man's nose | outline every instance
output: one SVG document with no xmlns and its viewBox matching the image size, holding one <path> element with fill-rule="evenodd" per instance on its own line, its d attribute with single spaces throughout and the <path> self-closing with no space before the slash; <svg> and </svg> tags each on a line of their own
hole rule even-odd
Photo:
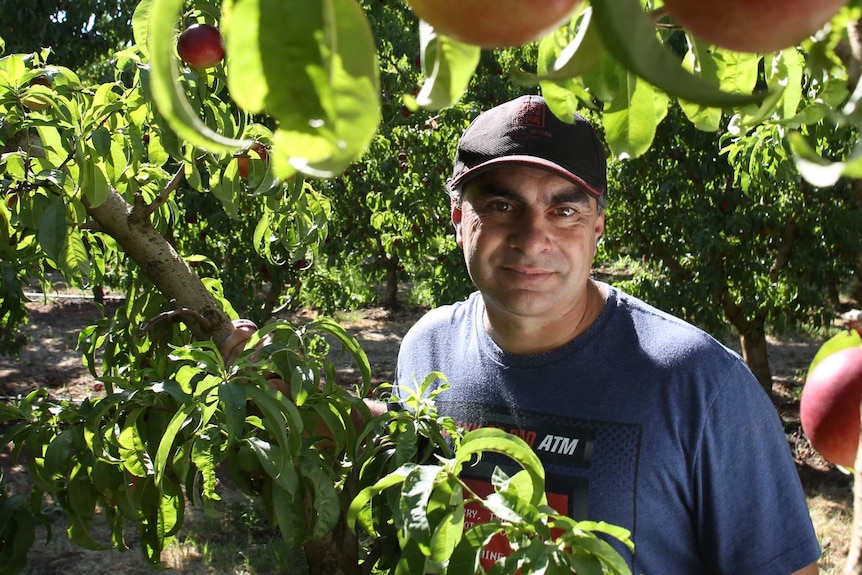
<svg viewBox="0 0 862 575">
<path fill-rule="evenodd" d="M 509 235 L 509 246 L 527 253 L 539 253 L 546 250 L 550 247 L 550 240 L 548 227 L 548 223 L 545 219 L 542 214 L 530 212 L 524 212 L 514 223 Z"/>
</svg>

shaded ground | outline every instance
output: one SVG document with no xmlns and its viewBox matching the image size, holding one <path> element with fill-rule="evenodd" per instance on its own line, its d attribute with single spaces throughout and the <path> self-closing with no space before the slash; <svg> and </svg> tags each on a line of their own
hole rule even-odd
<svg viewBox="0 0 862 575">
<path fill-rule="evenodd" d="M 809 507 L 824 550 L 820 573 L 839 573 L 847 552 L 852 507 L 851 478 L 823 460 L 808 444 L 799 424 L 798 401 L 804 374 L 821 341 L 788 339 L 769 341 L 769 355 L 774 377 L 774 400 L 785 426 L 790 447 L 794 455 L 802 482 L 809 499 Z M 25 328 L 31 342 L 22 351 L 19 358 L 0 356 L 0 394 L 5 401 L 38 388 L 46 388 L 56 397 L 78 399 L 102 393 L 101 385 L 91 377 L 75 350 L 79 330 L 99 317 L 98 309 L 89 301 L 64 299 L 31 303 L 30 324 Z M 397 350 L 404 333 L 423 312 L 417 310 L 393 314 L 381 309 L 368 309 L 341 319 L 340 323 L 358 339 L 372 364 L 374 382 L 392 382 Z M 37 561 L 41 573 L 68 572 L 69 562 L 76 562 L 84 552 L 71 546 L 50 550 L 40 549 Z M 125 573 L 145 572 L 149 569 L 132 556 L 135 551 L 118 556 L 101 554 L 102 560 L 115 571 L 119 563 L 131 561 L 138 566 L 119 569 Z M 15 480 L 14 475 L 23 473 L 20 468 L 12 467 L 5 446 L 0 455 L 0 461 L 11 485 Z M 194 564 L 200 557 L 194 549 L 186 549 L 180 563 Z M 355 371 L 343 365 L 338 373 L 346 382 L 357 377 Z M 297 314 L 287 319 L 299 324 L 310 319 L 309 315 Z M 192 570 L 175 564 L 175 568 L 184 573 L 213 572 Z M 93 569 L 82 572 L 92 573 L 102 571 L 102 567 L 91 565 Z M 108 310 L 119 303 L 107 302 Z M 729 346 L 736 347 L 735 342 L 728 341 Z"/>
</svg>

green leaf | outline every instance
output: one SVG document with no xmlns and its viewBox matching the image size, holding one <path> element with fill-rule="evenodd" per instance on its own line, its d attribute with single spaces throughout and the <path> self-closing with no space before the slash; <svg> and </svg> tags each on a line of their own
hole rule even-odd
<svg viewBox="0 0 862 575">
<path fill-rule="evenodd" d="M 110 546 L 99 543 L 93 539 L 89 531 L 89 521 L 78 517 L 74 517 L 70 519 L 67 529 L 67 533 L 70 541 L 82 548 L 97 551 L 110 549 Z"/>
<path fill-rule="evenodd" d="M 82 169 L 91 170 L 91 178 L 88 178 L 88 186 L 83 191 L 90 207 L 93 208 L 100 206 L 108 198 L 110 187 L 105 172 L 106 168 L 104 160 L 91 149 L 86 164 Z"/>
<path fill-rule="evenodd" d="M 486 451 L 495 452 L 509 457 L 519 464 L 529 474 L 535 489 L 529 502 L 534 505 L 539 505 L 544 497 L 545 474 L 544 469 L 538 457 L 528 444 L 518 437 L 496 428 L 478 428 L 464 435 L 461 445 L 456 454 L 455 465 L 456 472 L 474 456 Z"/>
<path fill-rule="evenodd" d="M 124 467 L 133 475 L 137 477 L 143 478 L 154 472 L 151 459 L 138 430 L 137 425 L 137 419 L 143 411 L 139 409 L 130 414 L 127 418 L 118 438 L 120 454 Z"/>
<path fill-rule="evenodd" d="M 158 508 L 158 531 L 159 537 L 162 542 L 160 546 L 163 548 L 165 540 L 174 536 L 181 529 L 184 515 L 184 501 L 182 492 L 175 488 L 169 491 L 176 489 L 176 493 L 170 493 L 166 491 L 160 493 L 160 504 Z"/>
<path fill-rule="evenodd" d="M 55 262 L 61 261 L 67 236 L 66 215 L 66 205 L 62 198 L 52 197 L 49 201 L 48 205 L 42 214 L 39 225 L 38 234 L 39 243 L 47 256 Z"/>
<path fill-rule="evenodd" d="M 425 81 L 415 101 L 418 105 L 430 110 L 439 110 L 454 104 L 464 95 L 480 60 L 481 49 L 477 46 L 462 43 L 439 34 L 426 22 L 420 20 L 420 53 L 425 74 Z"/>
<path fill-rule="evenodd" d="M 267 430 L 273 435 L 286 458 L 299 453 L 301 448 L 301 436 L 303 429 L 302 419 L 295 405 L 286 400 L 282 401 L 269 390 L 266 392 L 255 386 L 248 384 L 245 388 L 246 395 L 262 410 Z"/>
<path fill-rule="evenodd" d="M 80 231 L 77 229 L 71 229 L 68 234 L 62 259 L 58 262 L 66 278 L 70 280 L 79 280 L 83 283 L 87 283 L 90 278 L 90 259 Z"/>
<path fill-rule="evenodd" d="M 354 498 L 348 507 L 347 518 L 347 524 L 351 529 L 355 529 L 355 524 L 360 512 L 371 502 L 372 498 L 388 488 L 401 484 L 410 474 L 417 465 L 410 463 L 400 467 L 379 480 L 373 485 L 362 489 Z"/>
<path fill-rule="evenodd" d="M 0 513 L 5 512 L 8 506 L 12 508 L 10 512 L 11 520 L 4 522 L 0 531 L 0 539 L 3 543 L 0 547 L 0 557 L 4 569 L 9 573 L 15 573 L 23 570 L 27 565 L 28 554 L 35 541 L 35 519 L 26 506 L 23 499 L 16 496 L 2 502 Z"/>
<path fill-rule="evenodd" d="M 463 535 L 465 519 L 465 510 L 463 505 L 458 505 L 447 514 L 434 531 L 431 538 L 430 547 L 430 559 L 437 562 L 443 562 L 449 560 L 455 549 L 461 541 Z"/>
<path fill-rule="evenodd" d="M 69 480 L 68 491 L 68 495 L 71 511 L 79 518 L 87 521 L 94 518 L 98 495 L 88 474 L 85 467 L 79 465 L 73 472 Z"/>
<path fill-rule="evenodd" d="M 286 544 L 291 548 L 299 548 L 305 538 L 306 523 L 304 519 L 305 515 L 305 510 L 302 498 L 276 484 L 272 486 L 271 504 L 276 524 Z"/>
<path fill-rule="evenodd" d="M 45 450 L 44 461 L 44 468 L 46 473 L 50 476 L 64 476 L 67 472 L 73 455 L 76 454 L 83 444 L 82 428 L 78 426 L 74 426 L 61 432 L 48 444 Z"/>
<path fill-rule="evenodd" d="M 435 483 L 442 470 L 439 466 L 416 466 L 403 482 L 400 508 L 407 536 L 416 543 L 425 555 L 430 554 L 430 529 L 428 519 L 428 503 L 434 488 Z"/>
<path fill-rule="evenodd" d="M 268 476 L 272 478 L 276 485 L 292 494 L 296 494 L 299 489 L 299 479 L 292 461 L 287 457 L 283 451 L 274 447 L 272 443 L 256 437 L 251 437 L 246 440 L 248 444 L 254 452 Z"/>
<path fill-rule="evenodd" d="M 226 4 L 223 21 L 227 41 L 229 89 L 236 102 L 245 110 L 255 113 L 266 111 L 277 120 L 278 128 L 273 137 L 274 148 L 271 157 L 274 171 L 281 177 L 288 177 L 296 170 L 318 177 L 328 177 L 340 173 L 363 153 L 376 132 L 379 120 L 379 71 L 374 38 L 364 12 L 354 0 L 325 0 L 321 2 L 308 2 L 304 0 L 248 0 L 240 3 Z"/>
<path fill-rule="evenodd" d="M 425 555 L 420 547 L 414 539 L 408 539 L 401 544 L 401 554 L 399 558 L 394 571 L 394 575 L 413 575 L 425 573 Z"/>
<path fill-rule="evenodd" d="M 616 98 L 602 116 L 606 140 L 613 156 L 619 159 L 626 159 L 639 157 L 649 149 L 655 136 L 658 125 L 667 113 L 668 100 L 666 95 L 656 90 L 653 86 L 631 74 L 627 74 L 628 86 L 627 99 Z"/>
<path fill-rule="evenodd" d="M 149 36 L 149 25 L 152 0 L 140 0 L 135 9 L 132 18 L 132 25 L 133 37 L 137 46 L 145 57 L 148 53 L 147 44 Z"/>
<path fill-rule="evenodd" d="M 466 531 L 461 540 L 456 546 L 450 558 L 449 569 L 451 573 L 475 573 L 479 565 L 482 551 L 493 536 L 502 530 L 500 522 L 495 520 L 489 522 L 476 524 Z"/>
<path fill-rule="evenodd" d="M 701 77 L 710 82 L 719 83 L 718 66 L 709 51 L 709 47 L 698 41 L 690 39 L 689 44 L 689 49 L 683 60 L 682 66 L 690 72 Z M 700 130 L 710 132 L 719 130 L 723 114 L 722 109 L 680 99 L 679 103 L 681 108 L 688 119 Z"/>
<path fill-rule="evenodd" d="M 225 418 L 225 425 L 228 435 L 228 442 L 231 444 L 239 439 L 243 434 L 246 415 L 246 395 L 242 385 L 231 382 L 224 382 L 219 387 L 219 398 L 223 404 L 223 410 Z"/>
<path fill-rule="evenodd" d="M 579 17 L 571 19 L 569 24 L 546 36 L 540 42 L 537 69 L 537 76 L 532 80 L 547 81 L 556 81 L 580 76 L 596 68 L 602 60 L 605 50 L 600 33 L 592 18 L 592 7 L 587 7 Z"/>
<path fill-rule="evenodd" d="M 691 74 L 680 66 L 680 62 L 660 43 L 656 35 L 655 26 L 644 11 L 639 0 L 593 0 L 592 5 L 594 18 L 601 35 L 604 46 L 630 71 L 671 96 L 704 105 L 716 107 L 734 107 L 760 101 L 766 94 L 744 95 L 722 91 L 719 87 Z"/>
<path fill-rule="evenodd" d="M 155 481 L 157 486 L 161 486 L 167 464 L 172 459 L 173 445 L 177 435 L 185 426 L 192 422 L 192 414 L 196 411 L 198 407 L 196 403 L 190 402 L 179 409 L 172 417 L 161 438 L 157 451 L 154 463 L 155 471 Z"/>
<path fill-rule="evenodd" d="M 331 532 L 338 523 L 341 513 L 341 505 L 339 496 L 334 486 L 333 479 L 327 475 L 320 466 L 320 462 L 307 459 L 300 464 L 301 474 L 307 479 L 314 493 L 313 499 L 314 519 L 311 534 L 311 538 L 320 538 Z"/>
<path fill-rule="evenodd" d="M 820 157 L 810 145 L 802 134 L 795 132 L 788 135 L 788 140 L 801 176 L 813 185 L 820 187 L 829 187 L 835 184 L 843 176 L 858 178 L 862 177 L 862 141 L 857 143 L 845 161 L 832 162 Z"/>
<path fill-rule="evenodd" d="M 348 351 L 355 361 L 355 365 L 362 376 L 363 382 L 370 384 L 371 378 L 371 367 L 367 356 L 356 338 L 350 334 L 347 330 L 332 318 L 323 317 L 315 320 L 309 324 L 307 328 L 310 332 L 319 331 L 335 337 L 341 343 L 342 347 Z"/>
</svg>

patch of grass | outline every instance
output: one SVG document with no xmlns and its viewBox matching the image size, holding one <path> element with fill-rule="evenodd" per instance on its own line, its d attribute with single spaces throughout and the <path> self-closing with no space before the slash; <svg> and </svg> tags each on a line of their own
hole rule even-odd
<svg viewBox="0 0 862 575">
<path fill-rule="evenodd" d="M 335 320 L 341 324 L 353 324 L 361 322 L 364 318 L 364 313 L 362 309 L 357 309 L 355 310 L 342 310 L 335 312 L 333 316 Z"/>
<path fill-rule="evenodd" d="M 808 506 L 816 532 L 821 542 L 822 554 L 819 564 L 821 575 L 838 575 L 843 574 L 849 548 L 850 535 L 852 528 L 852 506 L 846 493 L 820 493 L 808 498 Z"/>
</svg>

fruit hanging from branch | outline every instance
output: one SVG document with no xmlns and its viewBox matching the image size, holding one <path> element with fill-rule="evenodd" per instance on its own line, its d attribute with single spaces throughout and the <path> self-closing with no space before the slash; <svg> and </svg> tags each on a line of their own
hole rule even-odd
<svg viewBox="0 0 862 575">
<path fill-rule="evenodd" d="M 711 2 L 700 0 L 665 0 L 665 7 L 678 23 L 684 27 L 696 37 L 721 47 L 736 51 L 756 53 L 779 51 L 796 45 L 819 30 L 846 4 L 846 0 L 728 0 L 721 2 Z"/>
<path fill-rule="evenodd" d="M 438 33 L 462 42 L 488 48 L 511 47 L 520 46 L 535 40 L 553 31 L 568 19 L 579 4 L 581 0 L 408 0 L 408 4 L 417 16 L 433 26 Z"/>
<path fill-rule="evenodd" d="M 194 68 L 203 69 L 214 67 L 223 61 L 225 53 L 221 32 L 217 27 L 207 24 L 196 23 L 189 26 L 180 34 L 177 43 L 177 52 L 179 56 L 185 63 Z"/>
<path fill-rule="evenodd" d="M 809 372 L 800 401 L 800 417 L 803 428 L 812 446 L 828 461 L 847 467 L 853 467 L 857 455 L 860 427 L 860 401 L 862 397 L 862 347 L 857 346 L 839 350 L 825 357 Z"/>
</svg>

